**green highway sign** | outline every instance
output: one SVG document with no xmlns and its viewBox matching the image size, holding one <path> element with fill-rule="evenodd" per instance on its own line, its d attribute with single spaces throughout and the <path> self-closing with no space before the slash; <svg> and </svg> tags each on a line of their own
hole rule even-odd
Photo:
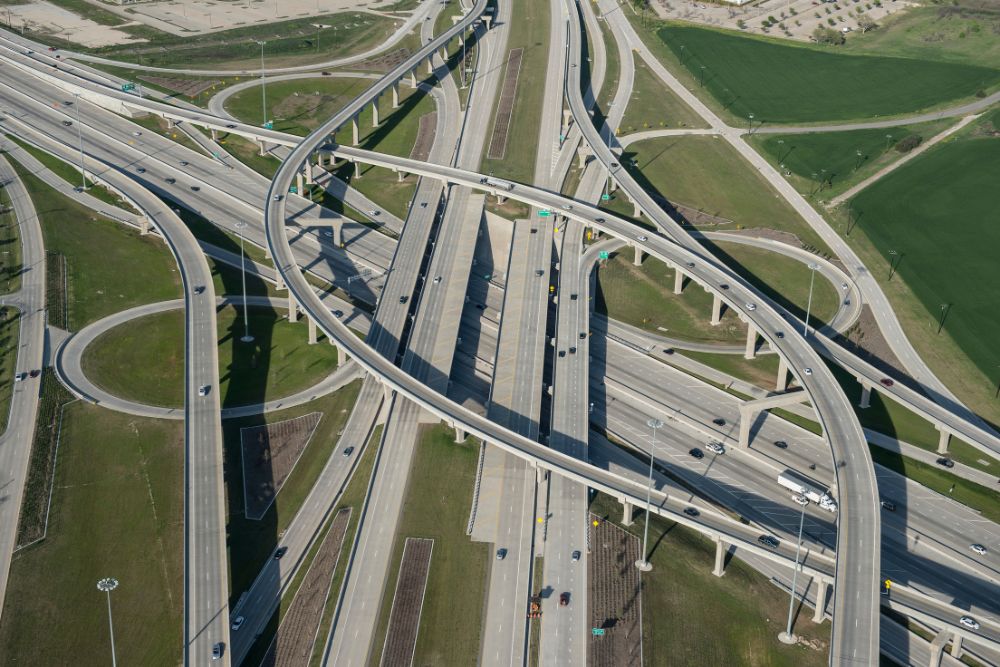
<svg viewBox="0 0 1000 667">
<path fill-rule="evenodd" d="M 602 628 L 592 628 L 592 635 L 595 636 L 604 636 L 606 631 Z"/>
<path fill-rule="evenodd" d="M 136 84 L 132 82 L 126 82 L 120 85 L 123 92 L 129 92 L 135 90 Z"/>
<path fill-rule="evenodd" d="M 293 194 L 297 194 L 298 191 L 297 186 L 291 186 L 289 190 L 290 193 Z"/>
<path fill-rule="evenodd" d="M 602 194 L 601 196 L 601 200 L 603 201 L 607 201 L 610 199 L 610 195 L 608 194 Z"/>
<path fill-rule="evenodd" d="M 264 129 L 268 129 L 269 130 L 273 129 L 273 121 L 271 120 L 267 120 L 263 125 Z"/>
<path fill-rule="evenodd" d="M 605 260 L 609 259 L 609 252 L 607 251 L 600 251 L 599 254 L 599 259 L 601 260 Z"/>
<path fill-rule="evenodd" d="M 545 210 L 540 210 L 538 213 L 539 217 L 548 217 L 551 215 L 551 211 Z"/>
</svg>

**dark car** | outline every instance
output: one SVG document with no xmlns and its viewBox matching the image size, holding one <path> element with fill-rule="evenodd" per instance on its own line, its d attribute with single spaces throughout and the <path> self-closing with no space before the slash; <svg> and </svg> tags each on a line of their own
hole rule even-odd
<svg viewBox="0 0 1000 667">
<path fill-rule="evenodd" d="M 404 295 L 401 295 L 399 299 L 399 303 L 402 304 L 406 304 L 408 300 L 408 296 Z"/>
<path fill-rule="evenodd" d="M 781 440 L 776 440 L 773 444 L 780 449 L 787 449 L 788 445 L 787 441 Z"/>
<path fill-rule="evenodd" d="M 587 336 L 585 332 L 580 332 L 579 335 L 579 339 L 583 340 L 587 338 Z"/>
<path fill-rule="evenodd" d="M 696 517 L 700 515 L 700 512 L 696 508 L 692 507 L 687 507 L 682 511 L 687 515 L 692 517 Z"/>
<path fill-rule="evenodd" d="M 224 645 L 221 641 L 213 645 L 212 654 L 212 659 L 213 661 L 221 659 L 223 655 L 224 651 Z"/>
<path fill-rule="evenodd" d="M 941 457 L 936 460 L 936 463 L 944 467 L 949 468 L 954 467 L 954 462 L 946 457 Z"/>
<path fill-rule="evenodd" d="M 176 179 L 172 177 L 169 177 L 165 179 L 166 183 L 170 184 L 174 184 L 176 183 Z"/>
<path fill-rule="evenodd" d="M 779 544 L 780 544 L 777 538 L 769 535 L 763 535 L 758 538 L 758 542 L 762 545 L 773 549 L 778 548 Z"/>
<path fill-rule="evenodd" d="M 896 506 L 893 502 L 886 500 L 881 500 L 880 504 L 882 508 L 888 511 L 896 511 Z"/>
<path fill-rule="evenodd" d="M 199 286 L 195 286 L 194 291 L 195 294 L 201 294 L 205 291 L 205 287 L 202 285 L 197 285 Z"/>
<path fill-rule="evenodd" d="M 728 290 L 731 288 L 730 287 L 727 283 L 724 283 L 720 284 L 720 289 L 724 290 Z"/>
<path fill-rule="evenodd" d="M 667 355 L 671 355 L 675 353 L 673 348 L 666 348 L 664 349 L 663 350 L 663 354 Z"/>
<path fill-rule="evenodd" d="M 237 125 L 233 124 L 228 124 L 225 126 L 229 129 L 235 129 Z"/>
<path fill-rule="evenodd" d="M 726 422 L 726 420 L 720 417 L 720 418 L 713 419 L 712 423 L 718 426 L 725 426 Z"/>
<path fill-rule="evenodd" d="M 692 448 L 689 453 L 692 457 L 696 459 L 700 459 L 704 458 L 704 453 L 700 449 L 696 448 Z"/>
<path fill-rule="evenodd" d="M 350 457 L 354 450 L 353 446 L 349 447 L 348 447 L 343 450 L 343 457 Z"/>
<path fill-rule="evenodd" d="M 285 554 L 288 550 L 288 547 L 284 546 L 278 548 L 275 552 L 273 556 L 274 560 L 280 560 Z"/>
<path fill-rule="evenodd" d="M 578 294 L 574 293 L 570 295 L 570 299 L 575 301 L 576 300 L 578 299 Z"/>
<path fill-rule="evenodd" d="M 565 350 L 561 350 L 558 352 L 558 356 L 561 358 L 565 357 L 566 356 L 566 352 Z"/>
<path fill-rule="evenodd" d="M 201 190 L 200 186 L 196 185 L 191 185 L 190 188 L 191 190 L 196 192 Z"/>
<path fill-rule="evenodd" d="M 62 123 L 63 125 L 68 127 L 72 125 L 72 121 L 67 120 L 63 120 Z"/>
<path fill-rule="evenodd" d="M 138 167 L 136 171 L 139 173 L 145 173 L 146 171 L 147 170 L 143 167 Z"/>
<path fill-rule="evenodd" d="M 886 387 L 891 387 L 894 385 L 894 381 L 892 379 L 888 378 L 882 378 L 879 383 Z"/>
<path fill-rule="evenodd" d="M 575 354 L 577 352 L 577 348 L 573 346 L 572 345 L 569 349 L 569 353 L 571 354 Z"/>
<path fill-rule="evenodd" d="M 559 603 L 560 606 L 568 606 L 570 598 L 569 592 L 564 592 L 560 594 Z"/>
<path fill-rule="evenodd" d="M 29 372 L 29 377 L 33 378 L 37 378 L 41 373 L 42 372 L 38 369 L 34 369 Z"/>
<path fill-rule="evenodd" d="M 783 339 L 784 337 L 784 333 L 781 331 L 777 331 L 776 333 L 775 331 L 775 336 L 779 339 Z"/>
</svg>

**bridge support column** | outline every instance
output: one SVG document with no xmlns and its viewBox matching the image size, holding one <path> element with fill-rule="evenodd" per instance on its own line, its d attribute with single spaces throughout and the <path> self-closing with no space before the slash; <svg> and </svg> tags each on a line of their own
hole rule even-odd
<svg viewBox="0 0 1000 667">
<path fill-rule="evenodd" d="M 399 108 L 399 82 L 395 82 L 391 87 L 392 93 L 392 108 L 395 109 Z"/>
<path fill-rule="evenodd" d="M 312 173 L 311 165 L 311 161 L 307 161 L 303 167 L 303 173 L 306 185 L 311 185 L 314 183 Z"/>
<path fill-rule="evenodd" d="M 950 636 L 951 632 L 947 630 L 941 630 L 934 638 L 930 644 L 930 650 L 929 648 L 930 658 L 929 663 L 930 667 L 940 667 L 943 652 Z"/>
<path fill-rule="evenodd" d="M 870 399 L 872 388 L 872 386 L 864 382 L 861 382 L 862 391 L 858 406 L 859 408 L 863 409 L 867 409 L 870 405 Z"/>
<path fill-rule="evenodd" d="M 342 220 L 331 225 L 333 236 L 333 242 L 336 247 L 343 247 L 343 241 L 342 234 L 343 222 Z"/>
<path fill-rule="evenodd" d="M 628 526 L 632 525 L 634 518 L 634 505 L 626 500 L 622 500 L 623 510 L 623 516 L 622 521 L 623 525 Z"/>
<path fill-rule="evenodd" d="M 787 387 L 788 367 L 787 363 L 783 357 L 779 355 L 779 363 L 777 375 L 777 379 L 775 389 L 777 391 L 785 391 Z"/>
<path fill-rule="evenodd" d="M 296 190 L 298 194 L 302 195 L 304 191 L 303 176 L 301 172 L 296 172 L 296 186 L 297 190 Z"/>
<path fill-rule="evenodd" d="M 462 429 L 456 425 L 453 425 L 454 433 L 454 443 L 460 443 L 464 442 L 467 436 L 466 432 Z"/>
<path fill-rule="evenodd" d="M 503 205 L 505 203 L 506 199 L 507 198 L 503 195 L 498 193 L 496 194 L 498 206 L 499 205 Z"/>
<path fill-rule="evenodd" d="M 359 129 L 358 116 L 354 116 L 351 120 L 352 132 L 352 145 L 357 146 L 359 142 Z"/>
<path fill-rule="evenodd" d="M 258 140 L 259 154 L 262 157 L 266 155 L 265 145 L 263 140 Z"/>
<path fill-rule="evenodd" d="M 561 131 L 564 137 L 569 134 L 568 133 L 572 116 L 572 111 L 568 109 L 563 109 L 563 119 Z"/>
<path fill-rule="evenodd" d="M 963 648 L 963 637 L 957 634 L 954 634 L 952 640 L 950 652 L 951 656 L 957 659 L 960 659 L 964 653 Z"/>
<path fill-rule="evenodd" d="M 713 575 L 720 577 L 724 575 L 725 556 L 728 550 L 728 546 L 722 539 L 717 537 L 716 542 L 715 562 L 713 571 Z"/>
<path fill-rule="evenodd" d="M 711 324 L 713 326 L 719 325 L 721 321 L 721 315 L 722 301 L 720 296 L 716 294 L 713 294 L 713 300 Z"/>
<path fill-rule="evenodd" d="M 639 218 L 643 213 L 637 202 L 633 200 L 633 218 Z"/>
<path fill-rule="evenodd" d="M 338 368 L 343 365 L 350 361 L 349 355 L 344 347 L 340 346 L 336 346 L 337 348 L 337 364 Z M 335 344 L 332 338 L 331 340 L 331 344 Z"/>
<path fill-rule="evenodd" d="M 740 424 L 738 446 L 741 448 L 749 448 L 750 428 L 755 417 L 755 413 L 752 409 L 739 405 L 740 419 Z"/>
<path fill-rule="evenodd" d="M 434 69 L 433 60 L 433 56 L 429 56 L 427 59 L 427 74 L 433 74 Z"/>
<path fill-rule="evenodd" d="M 824 580 L 817 580 L 817 590 L 814 614 L 812 619 L 814 623 L 822 623 L 825 619 L 826 602 L 828 589 L 828 583 Z"/>
<path fill-rule="evenodd" d="M 218 131 L 215 129 L 211 129 L 210 132 L 212 141 L 217 143 L 218 139 Z"/>
<path fill-rule="evenodd" d="M 380 123 L 379 114 L 378 97 L 376 96 L 372 102 L 372 123 L 373 127 L 377 127 Z"/>
<path fill-rule="evenodd" d="M 281 274 L 281 273 L 276 270 L 275 287 L 276 291 L 282 291 L 286 289 L 286 286 Z M 267 248 L 267 245 L 264 246 Z"/>
<path fill-rule="evenodd" d="M 618 188 L 618 184 L 616 180 L 609 174 L 608 179 L 609 177 L 609 185 L 608 189 L 609 193 L 614 193 Z"/>
<path fill-rule="evenodd" d="M 296 302 L 293 296 L 290 291 L 288 298 L 288 321 L 293 323 L 297 322 L 298 312 L 298 307 Z"/>
<path fill-rule="evenodd" d="M 937 450 L 937 454 L 947 454 L 949 449 L 950 440 L 951 434 L 940 427 L 941 426 L 935 426 L 939 433 L 939 438 Z"/>
<path fill-rule="evenodd" d="M 354 163 L 354 178 L 360 178 L 362 174 L 361 173 L 360 162 L 356 161 Z"/>
<path fill-rule="evenodd" d="M 634 265 L 638 267 L 642 265 L 643 256 L 643 252 L 638 246 L 634 246 Z"/>
<path fill-rule="evenodd" d="M 682 292 L 685 274 L 681 270 L 679 267 L 674 267 L 675 274 L 674 289 L 674 295 L 680 295 Z"/>
<path fill-rule="evenodd" d="M 308 344 L 312 345 L 317 343 L 317 327 L 316 323 L 312 317 L 307 317 L 308 331 Z"/>
<path fill-rule="evenodd" d="M 149 233 L 151 224 L 149 216 L 143 216 L 140 221 L 140 231 L 141 235 L 145 235 Z"/>
<path fill-rule="evenodd" d="M 167 125 L 168 129 L 173 129 L 176 125 L 176 123 L 174 119 L 170 118 L 165 118 Z"/>
<path fill-rule="evenodd" d="M 397 171 L 398 181 L 399 182 L 403 182 L 405 178 L 406 174 L 405 173 L 401 171 Z"/>
<path fill-rule="evenodd" d="M 579 161 L 578 165 L 581 170 L 586 167 L 588 156 L 589 158 L 589 153 L 588 149 L 581 145 L 577 150 L 577 153 Z"/>
<path fill-rule="evenodd" d="M 758 335 L 758 331 L 752 324 L 748 323 L 748 327 L 745 351 L 745 359 L 754 359 L 756 355 L 756 344 Z"/>
<path fill-rule="evenodd" d="M 490 28 L 492 19 L 492 16 L 486 15 L 485 14 L 482 18 L 485 24 L 485 25 L 487 32 Z"/>
<path fill-rule="evenodd" d="M 414 68 L 409 74 L 410 80 L 409 78 L 411 88 L 417 88 L 416 70 Z"/>
</svg>

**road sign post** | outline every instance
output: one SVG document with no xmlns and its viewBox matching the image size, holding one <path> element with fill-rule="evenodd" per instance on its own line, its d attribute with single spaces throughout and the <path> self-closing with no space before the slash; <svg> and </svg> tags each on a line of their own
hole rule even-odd
<svg viewBox="0 0 1000 667">
<path fill-rule="evenodd" d="M 604 636 L 606 631 L 602 628 L 598 628 L 594 627 L 593 629 L 592 627 L 592 635 L 595 636 Z"/>
<path fill-rule="evenodd" d="M 603 261 L 605 261 L 609 259 L 609 251 L 599 251 L 599 259 Z"/>
</svg>

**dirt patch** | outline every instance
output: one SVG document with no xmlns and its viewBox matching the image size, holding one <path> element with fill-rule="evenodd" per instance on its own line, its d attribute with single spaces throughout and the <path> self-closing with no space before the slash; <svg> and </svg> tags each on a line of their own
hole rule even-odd
<svg viewBox="0 0 1000 667">
<path fill-rule="evenodd" d="M 391 70 L 406 60 L 411 54 L 410 49 L 401 48 L 374 58 L 368 59 L 356 64 L 351 65 L 351 69 L 357 70 L 386 72 Z"/>
<path fill-rule="evenodd" d="M 514 104 L 522 57 L 524 49 L 518 48 L 510 51 L 509 53 L 505 75 L 487 156 L 490 159 L 504 159 Z"/>
<path fill-rule="evenodd" d="M 277 631 L 274 639 L 261 663 L 261 667 L 281 667 L 308 664 L 323 611 L 328 598 L 334 569 L 339 559 L 351 514 L 351 508 L 343 508 L 335 515 L 329 530 L 318 551 Z"/>
<path fill-rule="evenodd" d="M 139 77 L 139 79 L 163 88 L 192 98 L 203 92 L 223 83 L 219 80 L 192 79 L 146 76 Z"/>
<path fill-rule="evenodd" d="M 382 657 L 381 665 L 411 665 L 419 627 L 421 611 L 433 547 L 433 540 L 420 538 L 407 538 L 405 544 Z"/>
<path fill-rule="evenodd" d="M 315 412 L 291 420 L 241 429 L 241 444 L 244 483 L 245 517 L 257 521 L 265 514 L 304 450 L 321 419 L 323 413 Z"/>
<path fill-rule="evenodd" d="M 429 154 L 434 142 L 436 131 L 436 122 L 437 116 L 436 112 L 431 112 L 421 116 L 418 120 L 418 133 L 412 150 L 409 157 L 413 159 L 426 162 L 429 158 Z"/>
<path fill-rule="evenodd" d="M 589 604 L 593 628 L 603 629 L 603 635 L 592 634 L 588 654 L 588 665 L 592 667 L 641 667 L 641 592 L 639 571 L 634 564 L 640 557 L 640 542 L 637 537 L 596 515 L 591 514 L 590 535 L 591 552 L 588 561 Z"/>
</svg>

